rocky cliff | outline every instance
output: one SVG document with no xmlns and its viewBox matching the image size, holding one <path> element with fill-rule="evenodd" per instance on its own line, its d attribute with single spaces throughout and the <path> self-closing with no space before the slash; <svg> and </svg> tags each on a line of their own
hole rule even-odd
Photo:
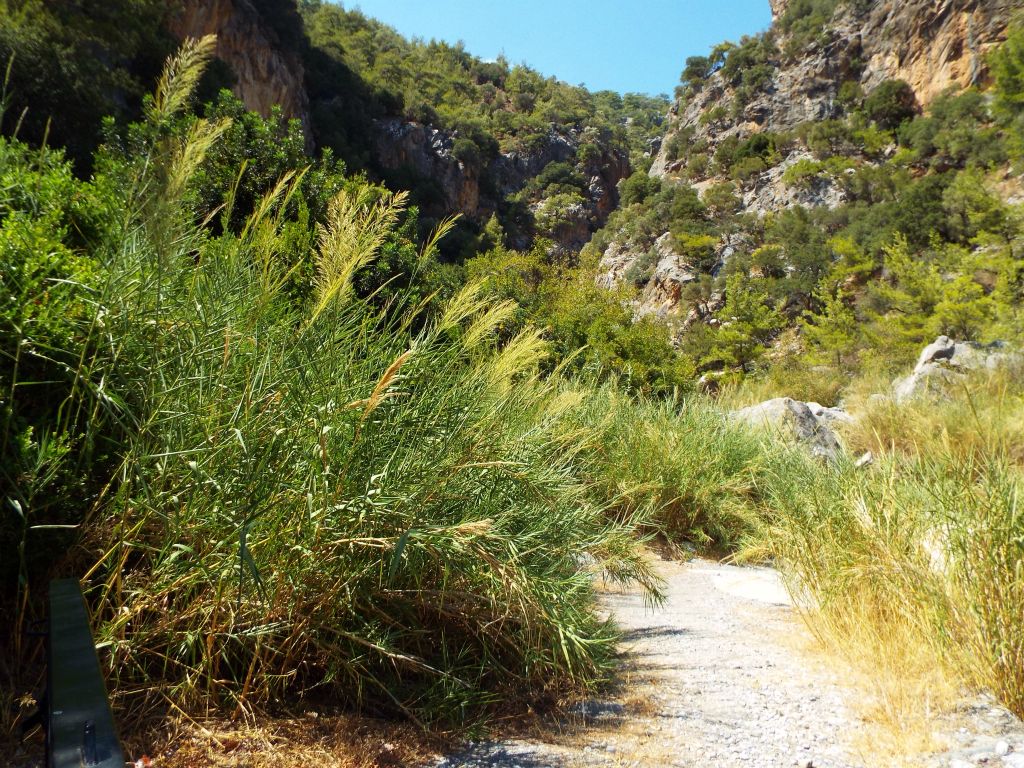
<svg viewBox="0 0 1024 768">
<path fill-rule="evenodd" d="M 981 84 L 987 76 L 985 57 L 989 50 L 1004 39 L 1012 10 L 1020 6 L 1015 0 L 889 0 L 875 3 L 865 18 L 847 12 L 838 33 L 855 38 L 867 63 L 860 82 L 866 89 L 886 78 L 902 79 L 911 85 L 921 105 L 927 105 L 940 93 L 951 85 L 964 86 Z"/>
<path fill-rule="evenodd" d="M 431 217 L 457 213 L 482 224 L 551 163 L 573 164 L 584 180 L 580 201 L 563 211 L 556 228 L 539 234 L 553 238 L 558 248 L 578 251 L 618 205 L 617 183 L 631 173 L 627 155 L 605 143 L 582 135 L 579 130 L 552 125 L 543 140 L 531 142 L 529 149 L 505 152 L 473 162 L 460 159 L 455 151 L 459 133 L 390 115 L 369 121 L 364 129 L 369 134 L 370 170 L 401 185 L 419 187 L 422 211 Z M 230 67 L 235 79 L 233 90 L 247 108 L 266 116 L 278 104 L 286 117 L 301 119 L 310 151 L 314 150 L 303 57 L 309 47 L 294 0 L 185 0 L 169 22 L 170 31 L 179 39 L 217 35 L 216 56 Z M 528 248 L 533 234 L 528 226 L 510 234 L 510 245 Z M 585 137 L 601 149 L 598 156 L 583 162 L 578 151 Z M 535 193 L 523 201 L 535 215 L 545 203 L 543 196 Z M 335 92 L 331 99 L 346 99 L 346 92 Z"/>
<path fill-rule="evenodd" d="M 374 150 L 375 160 L 383 169 L 411 173 L 436 187 L 441 197 L 428 213 L 438 214 L 456 212 L 473 219 L 483 221 L 500 208 L 508 198 L 522 191 L 532 179 L 553 163 L 577 164 L 587 187 L 578 211 L 567 210 L 565 218 L 570 225 L 549 233 L 560 247 L 578 251 L 604 223 L 618 204 L 617 184 L 630 174 L 630 162 L 626 154 L 609 146 L 587 163 L 577 160 L 582 138 L 581 131 L 552 126 L 545 137 L 528 150 L 508 151 L 477 165 L 465 162 L 456 157 L 454 149 L 458 134 L 398 118 L 375 120 Z M 520 249 L 530 244 L 521 237 L 514 236 L 510 244 Z M 543 197 L 529 201 L 535 213 L 543 206 Z"/>
<path fill-rule="evenodd" d="M 771 8 L 773 21 L 777 21 L 786 11 L 790 3 L 790 0 L 769 0 Z"/>
<path fill-rule="evenodd" d="M 712 74 L 700 90 L 675 107 L 669 117 L 669 130 L 650 173 L 660 177 L 673 170 L 672 138 L 689 129 L 693 133 L 689 143 L 710 142 L 712 146 L 731 135 L 747 136 L 759 131 L 791 130 L 803 123 L 842 116 L 843 108 L 837 101 L 843 83 L 854 82 L 867 92 L 886 79 L 902 79 L 911 86 L 920 106 L 925 106 L 950 86 L 982 85 L 986 80 L 985 54 L 1005 38 L 1015 0 L 876 0 L 860 11 L 855 4 L 843 4 L 821 34 L 803 49 L 786 54 L 787 37 L 774 28 L 776 54 L 770 63 L 774 75 L 751 94 L 744 94 L 748 102 L 741 108 L 736 107 L 737 88 L 720 72 Z M 786 10 L 787 0 L 773 0 L 772 9 L 776 17 Z M 715 115 L 715 107 L 730 107 L 728 115 Z"/>
<path fill-rule="evenodd" d="M 196 38 L 212 34 L 217 36 L 216 56 L 229 66 L 235 78 L 234 91 L 248 109 L 267 116 L 275 105 L 279 105 L 286 117 L 301 120 L 307 137 L 311 137 L 308 99 L 304 83 L 304 68 L 300 54 L 282 44 L 278 34 L 251 0 L 185 0 L 180 11 L 170 21 L 171 32 L 180 39 L 188 37 Z"/>
<path fill-rule="evenodd" d="M 725 184 L 733 184 L 739 212 L 760 216 L 796 205 L 836 207 L 847 200 L 840 174 L 820 174 L 794 185 L 786 172 L 802 161 L 811 162 L 815 159 L 806 142 L 795 138 L 802 126 L 845 117 L 847 107 L 842 92 L 869 93 L 885 80 L 902 80 L 909 84 L 919 110 L 949 88 L 986 84 L 986 54 L 1005 38 L 1015 0 L 847 0 L 839 3 L 831 21 L 813 35 L 796 36 L 786 23 L 790 0 L 770 0 L 774 22 L 767 34 L 745 42 L 759 58 L 735 72 L 720 65 L 705 78 L 684 88 L 668 117 L 668 128 L 649 173 L 668 182 L 689 183 L 701 194 Z M 638 314 L 693 316 L 692 307 L 679 305 L 683 286 L 698 279 L 697 269 L 669 247 L 664 236 L 657 241 L 655 267 L 636 304 Z M 769 166 L 732 178 L 714 159 L 720 147 L 748 142 L 756 135 L 773 136 Z M 603 255 L 601 283 L 619 283 L 634 264 L 650 257 L 652 244 L 615 236 Z M 858 157 L 856 162 L 871 165 L 896 149 L 882 147 L 875 156 Z M 717 248 L 719 265 L 726 259 L 732 244 L 723 239 Z"/>
</svg>

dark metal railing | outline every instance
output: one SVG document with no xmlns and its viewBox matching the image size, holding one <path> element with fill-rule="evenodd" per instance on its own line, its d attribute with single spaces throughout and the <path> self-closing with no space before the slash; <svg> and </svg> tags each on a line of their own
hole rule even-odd
<svg viewBox="0 0 1024 768">
<path fill-rule="evenodd" d="M 124 768 L 126 759 L 119 742 L 90 626 L 88 611 L 77 579 L 54 580 L 50 583 L 47 656 L 46 767 L 54 768 Z"/>
</svg>

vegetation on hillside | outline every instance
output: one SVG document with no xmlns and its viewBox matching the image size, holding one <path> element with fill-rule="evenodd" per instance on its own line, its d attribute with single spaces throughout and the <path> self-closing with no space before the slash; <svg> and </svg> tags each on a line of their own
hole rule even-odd
<svg viewBox="0 0 1024 768">
<path fill-rule="evenodd" d="M 622 205 L 589 246 L 601 254 L 615 241 L 638 253 L 650 249 L 665 230 L 671 233 L 674 251 L 702 277 L 683 288 L 682 311 L 716 294 L 725 297 L 717 312 L 717 325 L 698 324 L 678 333 L 679 349 L 696 371 L 764 375 L 781 339 L 796 341 L 796 368 L 815 368 L 821 386 L 790 394 L 835 401 L 842 379 L 862 371 L 881 370 L 892 373 L 911 360 L 921 346 L 939 334 L 980 341 L 1021 337 L 1022 220 L 1018 208 L 1005 200 L 1016 182 L 1012 170 L 1020 161 L 1020 29 L 1015 29 L 1006 45 L 993 52 L 994 100 L 974 89 L 944 93 L 919 115 L 907 84 L 888 80 L 866 95 L 844 87 L 847 115 L 842 119 L 806 124 L 790 134 L 755 133 L 745 139 L 730 135 L 711 152 L 684 130 L 671 139 L 687 149 L 681 173 L 660 181 L 636 175 L 622 185 Z M 813 195 L 835 188 L 846 202 L 835 206 L 793 207 L 763 216 L 742 213 L 739 198 L 766 169 L 799 151 L 807 154 L 785 166 L 782 183 Z M 638 260 L 631 275 L 641 287 L 650 279 L 655 261 Z M 717 52 L 722 70 L 751 43 Z M 698 195 L 686 182 L 722 179 Z M 742 291 L 748 310 L 739 313 L 733 292 Z M 795 355 L 789 351 L 781 365 L 793 371 Z M 737 72 L 751 72 L 747 59 Z M 728 259 L 722 256 L 724 242 L 730 245 Z"/>
<path fill-rule="evenodd" d="M 0 61 L 6 73 L 4 82 L 2 134 L 15 134 L 35 145 L 47 141 L 64 149 L 80 170 L 87 170 L 100 139 L 101 120 L 111 114 L 125 119 L 137 115 L 141 101 L 174 45 L 163 26 L 169 12 L 168 4 L 157 0 L 112 0 L 103 3 L 49 2 L 42 0 L 3 0 L 0 5 Z"/>
<path fill-rule="evenodd" d="M 407 40 L 393 29 L 355 10 L 347 10 L 336 4 L 314 0 L 303 3 L 302 10 L 310 44 L 322 65 L 311 72 L 311 95 L 317 110 L 317 128 L 324 144 L 340 150 L 346 144 L 358 145 L 365 137 L 342 134 L 362 128 L 367 118 L 391 115 L 457 132 L 459 139 L 458 153 L 477 165 L 494 157 L 499 150 L 525 152 L 537 146 L 551 130 L 592 132 L 592 139 L 627 147 L 638 157 L 647 149 L 647 142 L 657 134 L 668 103 L 664 98 L 607 91 L 592 92 L 543 75 L 524 65 L 512 65 L 502 57 L 488 62 L 469 54 L 461 44 L 452 45 L 438 41 Z M 338 87 L 339 66 L 357 76 L 366 90 L 328 101 L 326 96 Z"/>
<path fill-rule="evenodd" d="M 1021 339 L 1024 223 L 1005 193 L 1024 154 L 1024 30 L 993 55 L 994 99 L 974 90 L 945 94 L 922 116 L 908 109 L 906 84 L 887 83 L 867 94 L 844 88 L 845 118 L 720 143 L 715 150 L 679 144 L 685 179 L 661 182 L 641 171 L 621 182 L 622 207 L 581 255 L 563 253 L 544 240 L 516 251 L 496 217 L 475 233 L 465 264 L 446 264 L 437 253 L 453 221 L 423 222 L 407 194 L 370 181 L 355 126 L 380 115 L 425 119 L 458 133 L 466 163 L 528 146 L 556 125 L 584 136 L 575 161 L 551 164 L 526 186 L 525 197 L 552 199 L 549 224 L 576 201 L 590 134 L 644 151 L 656 102 L 588 93 L 506 63 L 481 63 L 457 47 L 405 41 L 355 11 L 304 2 L 301 19 L 261 0 L 283 38 L 305 46 L 321 132 L 335 125 L 334 151 L 307 158 L 300 125 L 248 113 L 204 71 L 212 41 L 189 42 L 169 64 L 152 97 L 112 107 L 87 95 L 110 90 L 106 74 L 83 71 L 73 104 L 84 105 L 82 144 L 23 120 L 15 137 L 25 74 L 11 70 L 0 152 L 0 610 L 9 632 L 0 641 L 0 722 L 14 734 L 15 694 L 31 688 L 35 648 L 25 633 L 50 575 L 83 577 L 120 712 L 152 712 L 157 705 L 239 714 L 320 692 L 372 712 L 400 713 L 423 726 L 480 723 L 500 705 L 547 703 L 606 681 L 614 667 L 615 629 L 594 613 L 594 578 L 641 584 L 655 600 L 659 587 L 641 547 L 650 536 L 776 562 L 790 576 L 820 634 L 898 653 L 913 647 L 960 682 L 990 687 L 1016 712 L 1023 713 L 1022 568 L 1020 372 L 996 372 L 969 383 L 960 397 L 897 408 L 866 396 L 932 336 Z M 875 466 L 828 465 L 733 422 L 722 411 L 766 391 L 828 402 L 845 396 L 861 418 L 845 437 L 851 449 L 875 452 Z M 655 241 L 664 233 L 701 275 L 686 287 L 685 302 L 720 303 L 714 323 L 696 322 L 674 340 L 660 320 L 635 320 L 630 300 L 658 266 Z M 743 188 L 795 146 L 809 155 L 784 171 L 787 185 L 841 184 L 848 201 L 837 208 L 795 208 L 762 218 L 738 213 Z M 765 83 L 769 43 L 754 38 L 688 65 L 687 89 L 718 68 L 749 93 Z M 18 22 L 1 37 L 12 48 L 74 36 L 54 4 L 3 7 Z M 599 258 L 614 238 L 645 251 L 619 292 L 595 284 Z M 127 52 L 155 51 L 127 26 L 124 40 L 94 31 L 142 88 Z M 693 392 L 697 376 L 710 370 L 743 382 L 716 403 Z M 807 2 L 788 24 L 832 12 L 833 2 Z M 354 89 L 347 104 L 326 98 L 331 81 Z M 721 176 L 700 193 L 686 182 Z"/>
<path fill-rule="evenodd" d="M 210 704 L 236 713 L 319 690 L 375 711 L 398 711 L 419 722 L 474 722 L 515 690 L 539 699 L 602 680 L 610 670 L 615 632 L 591 612 L 594 573 L 657 588 L 635 536 L 644 516 L 615 519 L 587 475 L 600 473 L 586 449 L 601 438 L 600 425 L 581 425 L 576 415 L 585 393 L 557 377 L 537 375 L 548 346 L 531 326 L 499 336 L 515 305 L 486 298 L 478 283 L 468 283 L 445 301 L 420 291 L 448 222 L 413 256 L 410 285 L 361 287 L 379 254 L 404 245 L 405 196 L 321 169 L 290 168 L 240 219 L 233 214 L 240 188 L 228 185 L 217 208 L 206 208 L 210 161 L 230 157 L 231 118 L 182 118 L 181 110 L 211 47 L 208 39 L 185 47 L 170 64 L 128 147 L 105 149 L 92 182 L 77 181 L 59 152 L 4 140 L 0 147 L 3 188 L 0 337 L 3 366 L 3 608 L 11 659 L 25 654 L 23 629 L 39 606 L 35 596 L 55 569 L 85 577 L 100 643 L 121 706 L 152 705 L 168 697 L 185 710 Z M 334 191 L 314 222 L 306 180 L 320 172 Z M 75 546 L 64 555 L 73 528 Z"/>
</svg>

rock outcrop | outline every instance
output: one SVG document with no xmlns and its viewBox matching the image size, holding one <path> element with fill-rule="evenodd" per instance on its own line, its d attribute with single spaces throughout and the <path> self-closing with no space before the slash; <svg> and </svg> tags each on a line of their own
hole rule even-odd
<svg viewBox="0 0 1024 768">
<path fill-rule="evenodd" d="M 610 288 L 626 279 L 626 273 L 642 258 L 650 261 L 650 275 L 642 276 L 646 283 L 643 293 L 634 305 L 636 317 L 651 315 L 664 316 L 679 305 L 684 287 L 698 279 L 698 273 L 676 249 L 671 233 L 666 233 L 657 239 L 649 253 L 640 250 L 636 244 L 615 242 L 609 248 L 600 262 L 600 271 L 597 281 L 600 286 Z"/>
<path fill-rule="evenodd" d="M 985 61 L 987 53 L 1005 38 L 1015 1 L 1007 0 L 876 0 L 863 12 L 846 3 L 817 40 L 791 59 L 780 53 L 772 64 L 775 70 L 771 82 L 756 90 L 739 113 L 709 121 L 706 116 L 716 107 L 730 105 L 737 93 L 720 72 L 711 76 L 701 89 L 669 114 L 670 128 L 650 172 L 658 177 L 670 173 L 674 159 L 669 154 L 673 136 L 685 130 L 693 131 L 691 143 L 709 142 L 712 148 L 730 135 L 748 136 L 761 131 L 785 131 L 805 122 L 825 120 L 843 114 L 836 97 L 842 84 L 854 79 L 867 91 L 886 79 L 902 79 L 909 83 L 922 107 L 952 85 L 963 87 L 984 82 L 987 76 Z M 778 17 L 788 5 L 782 0 L 772 1 L 773 14 Z M 781 50 L 787 43 L 783 35 L 776 40 Z"/>
<path fill-rule="evenodd" d="M 777 21 L 785 12 L 789 5 L 791 0 L 769 0 L 771 8 L 773 21 Z"/>
<path fill-rule="evenodd" d="M 807 403 L 788 398 L 777 398 L 733 412 L 730 417 L 736 421 L 757 428 L 765 428 L 775 431 L 785 438 L 805 446 L 815 457 L 827 460 L 835 460 L 841 454 L 842 449 L 832 424 L 849 421 L 850 417 L 839 409 L 825 408 L 816 403 Z"/>
<path fill-rule="evenodd" d="M 267 117 L 275 105 L 279 105 L 286 117 L 300 119 L 311 149 L 311 128 L 308 98 L 304 83 L 304 68 L 300 55 L 283 45 L 278 35 L 250 0 L 185 0 L 170 22 L 170 30 L 178 39 L 197 38 L 212 34 L 217 36 L 216 56 L 228 65 L 236 78 L 233 90 L 248 109 Z"/>
<path fill-rule="evenodd" d="M 460 161 L 453 152 L 458 133 L 396 118 L 374 121 L 374 160 L 385 170 L 410 174 L 430 182 L 439 192 L 439 201 L 426 205 L 428 214 L 439 215 L 457 212 L 477 221 L 484 221 L 501 206 L 502 202 L 525 188 L 530 181 L 552 163 L 575 163 L 582 138 L 579 131 L 552 129 L 528 151 L 511 151 L 500 154 L 478 167 Z M 582 205 L 575 205 L 561 213 L 563 224 L 550 233 L 558 250 L 578 251 L 605 222 L 618 203 L 618 183 L 632 172 L 628 157 L 617 149 L 607 147 L 594 159 L 580 168 L 586 184 Z M 529 248 L 529 240 L 513 237 L 509 245 L 518 248 Z M 544 199 L 536 199 L 529 205 L 535 214 L 544 207 Z"/>
<path fill-rule="evenodd" d="M 957 342 L 945 336 L 941 336 L 923 350 L 913 371 L 910 375 L 895 382 L 893 388 L 893 399 L 900 404 L 921 396 L 942 394 L 950 386 L 964 381 L 971 372 L 993 371 L 1003 367 L 1024 365 L 1024 355 L 1000 341 L 985 345 L 968 342 Z"/>
<path fill-rule="evenodd" d="M 426 125 L 392 118 L 374 121 L 375 132 L 374 141 L 376 159 L 383 168 L 390 170 L 405 169 L 433 182 L 443 195 L 443 212 L 458 212 L 468 216 L 477 216 L 480 206 L 479 174 L 477 170 L 459 161 L 453 153 L 455 135 Z"/>
<path fill-rule="evenodd" d="M 758 133 L 791 134 L 800 125 L 844 117 L 838 93 L 845 83 L 858 83 L 866 93 L 888 78 L 907 80 L 922 107 L 949 87 L 985 83 L 987 53 L 1005 38 L 1015 0 L 844 0 L 828 24 L 801 49 L 794 50 L 794 41 L 776 24 L 768 34 L 776 50 L 767 63 L 770 75 L 759 87 L 737 86 L 720 70 L 690 88 L 669 113 L 667 132 L 652 163 L 650 175 L 672 182 L 689 184 L 702 193 L 722 183 L 735 183 L 740 213 L 762 216 L 795 206 L 835 208 L 848 200 L 841 170 L 809 172 L 798 180 L 787 176 L 787 170 L 804 160 L 809 167 L 816 158 L 798 141 L 788 141 L 773 151 L 770 166 L 738 181 L 719 175 L 710 159 L 726 141 L 745 141 Z M 650 254 L 651 242 L 617 242 L 615 238 L 603 257 L 601 283 L 612 285 Z M 674 285 L 665 283 L 656 269 L 641 290 L 638 314 L 677 314 L 685 317 L 692 309 L 686 303 L 673 305 Z M 891 147 L 856 158 L 856 165 L 875 165 L 896 150 Z M 790 6 L 789 0 L 770 0 L 775 23 Z M 717 249 L 724 253 L 730 245 L 723 241 Z M 694 155 L 704 158 L 702 163 L 690 163 Z"/>
<path fill-rule="evenodd" d="M 677 251 L 671 233 L 665 233 L 656 242 L 654 247 L 657 260 L 652 278 L 648 281 L 637 307 L 637 314 L 641 316 L 653 313 L 663 315 L 679 304 L 684 286 L 698 280 L 698 274 Z"/>
<path fill-rule="evenodd" d="M 1013 0 L 889 0 L 875 3 L 858 30 L 866 66 L 861 82 L 868 89 L 885 78 L 898 78 L 910 83 L 921 105 L 926 105 L 948 87 L 981 84 L 987 76 L 986 54 L 1004 39 L 1012 12 L 1021 6 Z M 852 24 L 857 25 L 856 17 L 851 17 Z"/>
</svg>

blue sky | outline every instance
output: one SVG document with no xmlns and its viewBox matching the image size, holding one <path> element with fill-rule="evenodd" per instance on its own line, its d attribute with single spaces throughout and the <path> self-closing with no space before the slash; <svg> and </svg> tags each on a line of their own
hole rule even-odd
<svg viewBox="0 0 1024 768">
<path fill-rule="evenodd" d="M 394 27 L 406 36 L 465 43 L 468 52 L 489 60 L 503 52 L 511 63 L 525 63 L 542 72 L 573 84 L 582 83 L 593 90 L 609 89 L 623 92 L 672 93 L 687 56 L 703 54 L 716 43 L 765 30 L 770 21 L 769 0 L 347 0 L 341 5 L 357 9 Z"/>
</svg>

